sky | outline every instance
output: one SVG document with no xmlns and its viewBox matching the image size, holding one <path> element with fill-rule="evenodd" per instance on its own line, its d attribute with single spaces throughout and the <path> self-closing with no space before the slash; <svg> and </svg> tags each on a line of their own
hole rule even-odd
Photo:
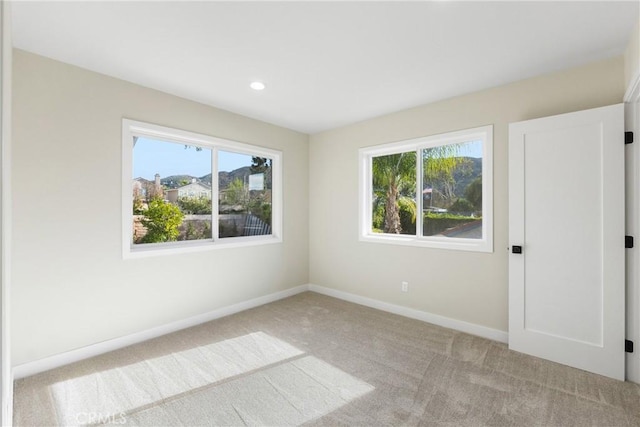
<svg viewBox="0 0 640 427">
<path fill-rule="evenodd" d="M 173 175 L 188 175 L 200 177 L 211 173 L 211 150 L 206 148 L 198 151 L 193 147 L 185 148 L 185 145 L 181 144 L 159 141 L 141 137 L 137 140 L 133 152 L 133 178 L 141 177 L 152 181 L 157 172 L 163 178 Z M 251 166 L 251 156 L 235 153 L 219 151 L 218 157 L 219 161 L 219 170 L 229 172 L 244 166 Z"/>
<path fill-rule="evenodd" d="M 182 144 L 160 141 L 139 137 L 135 145 L 133 155 L 133 178 L 141 177 L 152 181 L 157 172 L 163 178 L 173 175 L 188 175 L 200 177 L 211 173 L 211 150 L 206 148 L 198 151 L 193 147 L 186 147 Z M 220 150 L 218 156 L 219 170 L 230 172 L 241 167 L 251 165 L 251 156 L 237 153 L 227 152 Z M 459 156 L 482 158 L 482 143 L 478 141 L 460 144 Z"/>
<path fill-rule="evenodd" d="M 479 158 L 483 158 L 482 147 L 482 141 L 474 141 L 472 142 L 460 144 L 460 156 L 466 157 Z"/>
<path fill-rule="evenodd" d="M 455 150 L 453 153 L 450 151 L 445 152 L 444 157 L 457 156 L 461 157 L 482 158 L 483 156 L 483 148 L 481 139 L 476 141 L 472 141 L 454 144 L 457 146 L 457 153 Z M 440 157 L 439 152 L 435 150 L 429 154 L 435 157 Z"/>
</svg>

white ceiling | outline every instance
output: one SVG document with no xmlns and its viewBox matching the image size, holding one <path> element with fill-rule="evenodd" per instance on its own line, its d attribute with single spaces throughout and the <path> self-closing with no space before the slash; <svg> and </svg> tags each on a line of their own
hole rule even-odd
<svg viewBox="0 0 640 427">
<path fill-rule="evenodd" d="M 638 2 L 457 2 L 449 1 L 427 2 L 140 2 L 17 2 L 13 3 L 13 39 L 15 47 L 200 102 L 309 134 L 446 98 L 621 54 L 639 17 Z M 248 88 L 252 80 L 264 80 L 268 88 L 260 93 Z"/>
</svg>

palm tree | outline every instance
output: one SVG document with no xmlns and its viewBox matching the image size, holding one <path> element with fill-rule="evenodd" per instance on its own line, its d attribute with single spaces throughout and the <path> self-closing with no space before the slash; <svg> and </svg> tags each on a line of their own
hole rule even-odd
<svg viewBox="0 0 640 427">
<path fill-rule="evenodd" d="M 382 225 L 383 233 L 399 234 L 403 232 L 400 216 L 401 209 L 410 213 L 414 223 L 417 215 L 417 202 L 415 197 L 417 173 L 417 164 L 416 151 L 410 151 L 401 153 L 375 157 L 372 160 L 372 169 L 374 200 L 373 210 L 375 214 L 384 202 L 384 217 Z M 454 197 L 453 188 L 456 184 L 452 173 L 467 160 L 458 156 L 461 149 L 462 144 L 448 144 L 421 150 L 424 184 L 438 182 L 451 194 L 446 194 L 450 198 Z"/>
<path fill-rule="evenodd" d="M 470 164 L 469 160 L 458 156 L 463 144 L 449 144 L 428 148 L 422 150 L 424 182 L 425 184 L 429 183 L 433 189 L 434 193 L 438 193 L 445 202 L 451 203 L 456 197 L 455 193 L 456 181 L 453 175 L 456 170 L 459 170 L 460 166 Z M 435 190 L 437 186 L 440 190 Z"/>
<path fill-rule="evenodd" d="M 374 191 L 378 202 L 384 201 L 385 209 L 383 231 L 386 233 L 398 234 L 402 232 L 400 217 L 400 213 L 399 198 L 405 198 L 410 199 L 415 212 L 415 197 L 410 197 L 410 195 L 415 194 L 416 166 L 416 151 L 376 157 L 372 158 L 372 170 Z M 403 204 L 407 205 L 407 200 L 403 200 Z"/>
</svg>

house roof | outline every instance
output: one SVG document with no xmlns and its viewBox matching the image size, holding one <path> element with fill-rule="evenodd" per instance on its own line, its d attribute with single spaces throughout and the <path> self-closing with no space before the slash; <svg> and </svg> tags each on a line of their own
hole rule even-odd
<svg viewBox="0 0 640 427">
<path fill-rule="evenodd" d="M 209 184 L 198 182 L 194 182 L 196 183 L 191 183 L 172 189 L 166 190 L 167 192 L 183 190 L 183 189 L 187 189 L 191 187 L 195 188 L 198 187 L 209 191 L 211 190 L 211 186 L 207 185 Z"/>
</svg>

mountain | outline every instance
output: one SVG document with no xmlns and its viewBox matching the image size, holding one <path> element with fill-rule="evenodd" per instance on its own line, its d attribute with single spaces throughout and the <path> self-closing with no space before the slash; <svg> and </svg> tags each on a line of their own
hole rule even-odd
<svg viewBox="0 0 640 427">
<path fill-rule="evenodd" d="M 230 183 L 236 179 L 240 179 L 244 182 L 246 181 L 248 176 L 251 174 L 250 167 L 246 166 L 235 170 L 230 172 L 220 172 L 218 177 L 219 181 L 219 188 L 226 188 Z"/>
<path fill-rule="evenodd" d="M 218 180 L 220 188 L 226 188 L 233 180 L 237 179 L 241 179 L 242 181 L 246 181 L 246 177 L 250 175 L 250 167 L 246 166 L 235 170 L 230 172 L 223 171 L 219 172 L 218 176 Z M 211 173 L 198 178 L 203 182 L 211 186 Z"/>
</svg>

